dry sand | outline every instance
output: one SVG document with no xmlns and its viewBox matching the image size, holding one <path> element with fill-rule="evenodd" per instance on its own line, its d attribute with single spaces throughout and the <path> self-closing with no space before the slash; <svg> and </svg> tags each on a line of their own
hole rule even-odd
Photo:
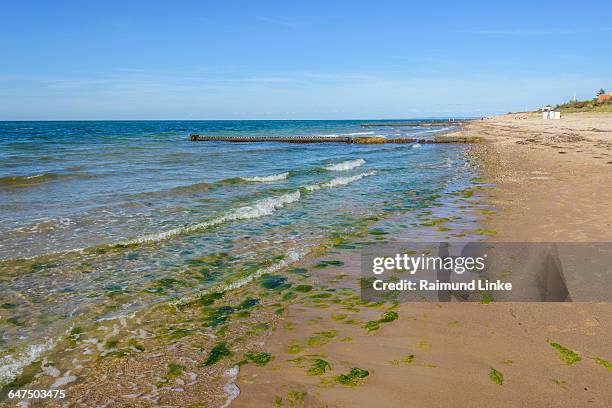
<svg viewBox="0 0 612 408">
<path fill-rule="evenodd" d="M 489 304 L 429 303 L 402 304 L 394 310 L 400 317 L 370 333 L 362 326 L 365 322 L 378 319 L 390 306 L 366 306 L 337 295 L 337 303 L 329 302 L 323 305 L 315 301 L 288 307 L 282 325 L 266 340 L 265 349 L 274 355 L 274 360 L 263 368 L 248 364 L 242 367 L 238 380 L 241 393 L 232 406 L 429 407 L 467 406 L 472 407 L 612 407 L 612 370 L 601 362 L 612 360 L 612 306 L 608 303 L 493 303 Z M 468 135 L 484 137 L 488 143 L 475 145 L 470 153 L 477 159 L 483 178 L 497 187 L 485 194 L 497 212 L 483 220 L 493 239 L 499 241 L 612 241 L 612 154 L 612 114 L 574 114 L 557 121 L 544 121 L 535 116 L 511 115 L 471 123 L 463 132 Z M 359 275 L 359 259 L 348 258 L 344 267 L 319 271 L 320 283 L 336 294 L 348 287 L 355 287 L 355 280 Z M 334 379 L 354 367 L 365 369 L 370 373 L 354 386 L 342 385 Z M 568 366 L 552 343 L 558 343 L 579 354 L 582 360 Z M 331 366 L 321 375 L 309 375 L 308 370 L 316 359 L 326 360 Z M 504 377 L 501 386 L 491 379 L 492 368 Z"/>
</svg>

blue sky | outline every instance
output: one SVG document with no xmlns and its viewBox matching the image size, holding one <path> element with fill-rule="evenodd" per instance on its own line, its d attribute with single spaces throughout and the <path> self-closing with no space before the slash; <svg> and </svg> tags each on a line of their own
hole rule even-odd
<svg viewBox="0 0 612 408">
<path fill-rule="evenodd" d="M 495 1 L 320 1 L 78 1 L 2 2 L 0 17 L 0 120 L 59 119 L 259 119 L 396 118 L 481 115 L 533 108 L 573 98 L 591 98 L 600 87 L 612 88 L 612 1 L 499 2 Z"/>
</svg>

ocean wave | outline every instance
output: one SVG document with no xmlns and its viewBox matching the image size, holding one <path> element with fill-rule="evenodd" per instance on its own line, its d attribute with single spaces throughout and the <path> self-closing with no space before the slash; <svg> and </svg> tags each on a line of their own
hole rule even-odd
<svg viewBox="0 0 612 408">
<path fill-rule="evenodd" d="M 216 187 L 216 185 L 212 183 L 200 182 L 202 183 L 196 183 L 188 185 L 175 187 L 169 190 L 169 195 L 175 196 L 180 195 L 194 193 L 209 190 Z M 142 193 L 139 195 L 159 195 L 159 192 L 153 192 L 151 193 Z"/>
<path fill-rule="evenodd" d="M 240 177 L 244 180 L 250 182 L 270 182 L 279 181 L 287 179 L 289 172 L 283 172 L 285 173 L 274 174 L 267 176 Z"/>
<path fill-rule="evenodd" d="M 367 132 L 358 132 L 342 134 L 345 136 L 354 136 L 367 135 L 371 135 L 376 133 L 377 132 L 369 131 Z"/>
<path fill-rule="evenodd" d="M 249 205 L 232 210 L 228 213 L 219 217 L 206 221 L 176 228 L 163 232 L 144 235 L 121 243 L 119 245 L 128 245 L 154 243 L 161 241 L 180 235 L 191 233 L 218 225 L 227 222 L 238 220 L 251 219 L 269 215 L 288 204 L 298 201 L 301 197 L 300 189 L 296 191 L 273 197 L 264 198 Z M 310 191 L 314 191 L 323 188 L 332 188 L 338 186 L 345 185 L 376 173 L 375 170 L 353 176 L 335 178 L 328 182 L 305 186 L 303 190 Z"/>
<path fill-rule="evenodd" d="M 371 135 L 377 133 L 373 131 L 367 131 L 365 132 L 358 132 L 348 133 L 328 134 L 320 134 L 314 135 L 312 136 L 321 137 L 331 137 L 329 138 L 335 137 L 352 136 Z"/>
<path fill-rule="evenodd" d="M 325 166 L 324 168 L 329 171 L 343 171 L 350 170 L 354 168 L 359 167 L 366 163 L 366 161 L 360 158 L 361 159 L 357 159 L 345 161 L 336 164 Z"/>
<path fill-rule="evenodd" d="M 175 236 L 189 233 L 215 226 L 227 222 L 237 220 L 258 218 L 264 216 L 272 214 L 273 212 L 287 204 L 300 200 L 300 192 L 296 191 L 275 197 L 269 197 L 255 202 L 251 205 L 238 208 L 224 215 L 205 222 L 179 227 L 168 231 L 145 235 L 120 243 L 120 245 L 128 245 L 150 243 L 158 242 Z"/>
<path fill-rule="evenodd" d="M 308 191 L 313 191 L 318 190 L 324 188 L 331 188 L 339 186 L 346 185 L 359 180 L 365 177 L 370 176 L 377 173 L 374 171 L 370 171 L 368 172 L 362 173 L 352 176 L 340 177 L 332 179 L 328 182 L 308 185 L 303 188 Z"/>
<path fill-rule="evenodd" d="M 68 177 L 69 175 L 53 173 L 41 173 L 39 174 L 23 176 L 9 176 L 0 178 L 0 186 L 8 188 L 13 187 L 25 187 L 39 184 L 63 177 Z"/>
<path fill-rule="evenodd" d="M 64 250 L 59 252 L 16 258 L 23 260 L 28 260 L 53 254 L 64 254 L 91 251 L 98 248 L 115 248 L 135 245 L 156 243 L 181 235 L 188 234 L 216 226 L 227 222 L 257 218 L 269 215 L 288 204 L 298 201 L 301 197 L 301 192 L 312 192 L 316 190 L 341 186 L 357 181 L 365 177 L 376 174 L 376 170 L 354 175 L 355 176 L 337 177 L 327 182 L 303 186 L 296 191 L 286 193 L 277 196 L 261 199 L 251 204 L 231 210 L 227 213 L 218 217 L 202 222 L 182 226 L 161 232 L 147 234 L 117 242 L 95 247 L 83 247 Z M 12 259 L 0 257 L 0 261 L 6 261 Z M 73 223 L 71 219 L 67 219 L 62 222 Z"/>
</svg>

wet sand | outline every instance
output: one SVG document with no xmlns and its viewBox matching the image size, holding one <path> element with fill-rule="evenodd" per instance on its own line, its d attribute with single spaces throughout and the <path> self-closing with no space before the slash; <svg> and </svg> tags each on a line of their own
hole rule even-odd
<svg viewBox="0 0 612 408">
<path fill-rule="evenodd" d="M 479 304 L 452 303 L 367 304 L 338 297 L 336 302 L 313 303 L 313 299 L 287 308 L 281 325 L 265 343 L 265 349 L 276 358 L 265 367 L 243 366 L 237 380 L 241 393 L 232 406 L 313 406 L 354 407 L 379 406 L 400 407 L 495 406 L 522 407 L 581 406 L 612 407 L 610 352 L 612 337 L 612 306 L 608 303 L 501 303 Z M 499 241 L 610 242 L 612 238 L 612 183 L 612 114 L 575 114 L 558 121 L 542 121 L 539 116 L 511 115 L 471 123 L 461 132 L 465 135 L 486 138 L 486 143 L 474 145 L 470 153 L 478 165 L 483 182 L 495 184 L 495 188 L 481 190 L 476 197 L 494 208 L 486 209 L 472 201 L 472 210 L 480 216 L 488 239 Z M 359 275 L 359 260 L 349 257 L 342 268 L 329 268 L 315 272 L 319 283 L 333 292 L 350 289 L 359 295 L 355 280 Z M 369 331 L 363 326 L 369 321 L 377 320 L 389 312 L 397 312 L 397 319 L 379 325 L 377 330 Z M 352 368 L 366 370 L 368 375 L 345 381 Z"/>
</svg>

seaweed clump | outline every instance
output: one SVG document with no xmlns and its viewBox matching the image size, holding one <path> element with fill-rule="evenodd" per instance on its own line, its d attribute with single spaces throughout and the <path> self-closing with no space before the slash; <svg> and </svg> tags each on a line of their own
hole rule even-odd
<svg viewBox="0 0 612 408">
<path fill-rule="evenodd" d="M 579 354 L 555 342 L 550 342 L 550 346 L 558 350 L 559 354 L 559 358 L 569 366 L 582 360 Z"/>
<path fill-rule="evenodd" d="M 210 352 L 207 357 L 201 365 L 204 366 L 209 366 L 216 363 L 223 358 L 231 355 L 231 351 L 227 347 L 225 342 L 221 342 L 216 345 Z"/>
<path fill-rule="evenodd" d="M 261 286 L 266 289 L 276 289 L 280 290 L 288 288 L 292 285 L 286 282 L 287 278 L 283 276 L 267 274 L 262 277 L 261 282 Z"/>
<path fill-rule="evenodd" d="M 262 352 L 246 352 L 245 355 L 246 359 L 257 364 L 258 365 L 262 366 L 266 365 L 269 361 L 271 361 L 273 357 L 270 353 Z"/>
<path fill-rule="evenodd" d="M 343 385 L 350 386 L 355 386 L 359 384 L 363 379 L 370 375 L 367 370 L 355 367 L 346 374 L 342 374 L 334 378 L 339 383 Z"/>
<path fill-rule="evenodd" d="M 489 373 L 489 377 L 491 381 L 499 385 L 502 385 L 503 383 L 503 374 L 497 370 L 493 368 L 492 367 Z"/>
<path fill-rule="evenodd" d="M 327 370 L 331 370 L 331 366 L 330 363 L 322 359 L 317 358 L 313 360 L 311 367 L 307 370 L 307 374 L 313 376 L 319 376 L 324 374 Z"/>
<path fill-rule="evenodd" d="M 388 311 L 383 313 L 380 319 L 366 322 L 363 327 L 367 329 L 369 332 L 374 331 L 379 329 L 381 323 L 388 323 L 398 319 L 399 316 L 397 312 L 393 311 Z"/>
</svg>

